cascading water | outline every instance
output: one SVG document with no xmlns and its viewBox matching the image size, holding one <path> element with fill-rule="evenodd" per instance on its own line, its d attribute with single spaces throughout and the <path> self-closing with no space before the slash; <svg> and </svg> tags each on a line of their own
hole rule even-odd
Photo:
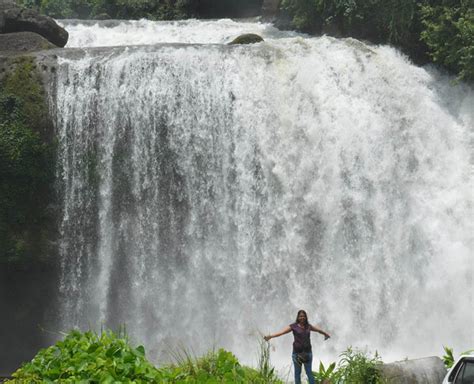
<svg viewBox="0 0 474 384">
<path fill-rule="evenodd" d="M 63 210 L 61 229 L 62 276 L 61 280 L 62 328 L 125 324 L 134 339 L 145 344 L 154 358 L 166 359 L 166 351 L 182 344 L 199 353 L 218 345 L 228 348 L 246 361 L 253 359 L 259 332 L 274 332 L 290 323 L 299 308 L 307 309 L 311 320 L 334 335 L 330 342 L 314 342 L 317 355 L 333 359 L 349 345 L 377 348 L 385 359 L 440 354 L 444 343 L 459 350 L 473 348 L 472 177 L 470 171 L 470 135 L 474 120 L 474 92 L 470 87 L 450 84 L 450 79 L 412 65 L 392 48 L 369 46 L 352 39 L 312 38 L 277 31 L 266 24 L 192 21 L 176 23 L 127 22 L 101 26 L 97 24 L 68 24 L 72 46 L 121 45 L 113 36 L 127 36 L 124 42 L 155 45 L 82 49 L 71 56 L 60 53 L 55 104 L 60 153 L 58 163 Z M 267 41 L 253 46 L 228 46 L 220 44 L 235 36 L 237 31 L 258 31 Z M 289 363 L 291 338 L 275 339 L 275 358 Z M 141 32 L 155 30 L 148 41 Z"/>
</svg>

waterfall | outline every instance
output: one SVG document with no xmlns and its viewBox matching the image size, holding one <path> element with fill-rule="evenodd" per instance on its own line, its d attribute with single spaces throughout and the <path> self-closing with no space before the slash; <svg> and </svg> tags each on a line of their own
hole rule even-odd
<svg viewBox="0 0 474 384">
<path fill-rule="evenodd" d="M 59 190 L 62 197 L 60 302 L 62 328 L 125 325 L 133 339 L 145 344 L 152 358 L 165 360 L 167 351 L 182 344 L 199 353 L 222 346 L 251 361 L 260 332 L 275 332 L 292 322 L 299 308 L 306 309 L 311 321 L 334 335 L 327 343 L 313 335 L 315 354 L 333 359 L 348 346 L 367 346 L 388 359 L 442 354 L 442 345 L 454 346 L 457 351 L 473 348 L 473 213 L 471 141 L 474 118 L 474 91 L 431 69 L 416 67 L 397 51 L 387 46 L 370 46 L 356 40 L 306 36 L 277 31 L 266 24 L 192 20 L 176 22 L 73 23 L 65 26 L 71 31 L 71 45 L 84 48 L 59 53 L 54 105 L 59 146 L 58 164 Z M 267 41 L 249 46 L 224 46 L 237 31 L 258 31 Z M 274 339 L 275 358 L 289 363 L 291 336 Z"/>
</svg>

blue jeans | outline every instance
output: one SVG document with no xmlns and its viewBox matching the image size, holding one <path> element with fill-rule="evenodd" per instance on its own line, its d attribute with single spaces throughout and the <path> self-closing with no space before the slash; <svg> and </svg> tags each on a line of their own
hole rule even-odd
<svg viewBox="0 0 474 384">
<path fill-rule="evenodd" d="M 308 362 L 303 364 L 300 364 L 297 360 L 297 354 L 293 352 L 292 357 L 292 358 L 294 366 L 295 384 L 301 384 L 301 379 L 302 365 L 304 365 L 305 371 L 308 378 L 308 380 L 309 384 L 315 384 L 314 375 L 313 377 L 312 370 L 312 353 L 309 354 L 310 358 Z"/>
</svg>

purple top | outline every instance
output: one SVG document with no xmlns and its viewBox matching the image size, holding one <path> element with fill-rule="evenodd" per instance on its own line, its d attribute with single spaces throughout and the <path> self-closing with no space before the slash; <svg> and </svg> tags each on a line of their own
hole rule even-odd
<svg viewBox="0 0 474 384">
<path fill-rule="evenodd" d="M 297 323 L 290 324 L 290 327 L 294 335 L 293 350 L 294 353 L 307 352 L 312 352 L 310 338 L 311 328 L 309 324 L 304 328 L 300 327 Z"/>
</svg>

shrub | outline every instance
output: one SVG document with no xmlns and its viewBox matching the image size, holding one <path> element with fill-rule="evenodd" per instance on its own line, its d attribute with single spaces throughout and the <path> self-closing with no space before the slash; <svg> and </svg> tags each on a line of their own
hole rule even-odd
<svg viewBox="0 0 474 384">
<path fill-rule="evenodd" d="M 470 0 L 313 0 L 282 0 L 282 9 L 289 14 L 294 28 L 311 33 L 328 33 L 338 36 L 350 36 L 361 39 L 366 39 L 376 43 L 391 44 L 401 49 L 417 62 L 424 63 L 430 59 L 458 75 L 460 79 L 470 81 L 474 80 L 474 9 Z"/>
<path fill-rule="evenodd" d="M 366 384 L 375 384 L 382 383 L 381 375 L 378 368 L 382 363 L 380 356 L 377 353 L 372 357 L 368 354 L 358 350 L 353 350 L 350 346 L 346 351 L 341 354 L 341 358 L 338 364 L 337 379 L 337 383 Z"/>
<path fill-rule="evenodd" d="M 416 3 L 412 0 L 363 0 L 283 0 L 282 7 L 288 11 L 292 17 L 294 26 L 299 29 L 306 31 L 319 33 L 328 28 L 334 30 L 343 36 L 348 35 L 363 38 L 370 38 L 376 42 L 387 42 L 396 43 L 402 41 L 409 32 L 416 10 Z"/>
<path fill-rule="evenodd" d="M 36 9 L 42 13 L 55 18 L 60 19 L 78 18 L 79 19 L 93 19 L 98 16 L 102 16 L 106 15 L 111 18 L 120 19 L 135 19 L 146 18 L 154 20 L 164 20 L 184 18 L 192 16 L 195 6 L 192 0 L 161 0 L 157 1 L 151 0 L 16 0 L 23 6 Z"/>
<path fill-rule="evenodd" d="M 328 365 L 326 368 L 322 362 L 320 362 L 318 371 L 313 373 L 315 380 L 318 384 L 329 383 L 333 382 L 336 378 L 336 363 L 334 362 Z"/>
<path fill-rule="evenodd" d="M 125 336 L 108 331 L 104 332 L 99 335 L 93 332 L 86 332 L 72 331 L 63 340 L 52 346 L 42 350 L 34 357 L 32 361 L 24 365 L 12 375 L 14 379 L 6 383 L 15 383 L 28 382 L 32 383 L 47 382 L 76 383 L 110 383 L 127 380 L 139 383 L 148 383 L 161 378 L 158 370 L 146 360 L 144 347 L 140 346 L 136 348 L 131 348 Z"/>
<path fill-rule="evenodd" d="M 446 346 L 443 346 L 445 354 L 442 357 L 444 364 L 447 369 L 450 369 L 454 364 L 455 360 L 454 356 L 453 349 Z M 459 355 L 463 356 L 461 355 L 466 355 L 474 353 L 474 349 L 463 352 Z"/>
<path fill-rule="evenodd" d="M 128 339 L 124 332 L 115 333 L 111 331 L 106 331 L 99 334 L 90 331 L 83 333 L 76 330 L 66 335 L 63 340 L 48 348 L 39 351 L 32 361 L 25 364 L 13 374 L 13 379 L 6 383 L 10 384 L 56 382 L 65 383 L 113 383 L 117 382 L 128 383 L 214 383 L 229 384 L 233 383 L 248 384 L 284 384 L 272 374 L 264 376 L 257 370 L 242 366 L 233 354 L 222 349 L 211 352 L 201 358 L 193 358 L 186 352 L 176 355 L 176 364 L 158 368 L 154 367 L 145 357 L 145 350 L 143 346 L 134 348 L 130 346 Z"/>
<path fill-rule="evenodd" d="M 474 10 L 471 0 L 459 0 L 456 5 L 451 5 L 446 3 L 434 5 L 423 5 L 421 8 L 421 17 L 424 29 L 421 33 L 421 39 L 429 46 L 429 53 L 433 61 L 442 65 L 452 72 L 457 73 L 460 79 L 471 81 L 474 80 Z"/>
<path fill-rule="evenodd" d="M 358 350 L 355 350 L 350 347 L 340 355 L 340 359 L 337 365 L 333 363 L 326 368 L 320 362 L 319 371 L 313 373 L 317 383 L 321 384 L 325 383 L 338 384 L 380 384 L 384 382 L 378 367 L 382 364 L 380 357 L 377 353 L 372 357 L 368 354 Z"/>
</svg>

